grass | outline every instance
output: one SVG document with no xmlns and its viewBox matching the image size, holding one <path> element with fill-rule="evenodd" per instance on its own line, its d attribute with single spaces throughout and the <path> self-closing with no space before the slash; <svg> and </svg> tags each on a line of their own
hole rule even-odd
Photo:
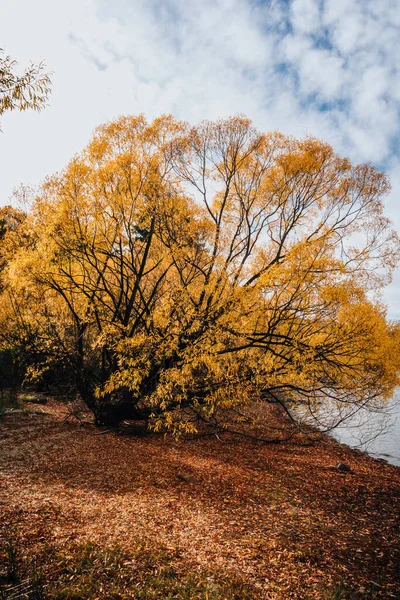
<svg viewBox="0 0 400 600">
<path fill-rule="evenodd" d="M 0 389 L 0 416 L 4 414 L 7 410 L 11 408 L 13 409 L 17 409 L 21 408 L 21 403 L 19 399 L 16 391 L 11 389 Z"/>
<path fill-rule="evenodd" d="M 137 600 L 254 600 L 259 597 L 258 592 L 236 577 L 218 572 L 207 572 L 194 570 L 182 572 L 175 565 L 178 555 L 161 548 L 155 549 L 138 546 L 135 552 L 128 553 L 119 547 L 106 548 L 90 543 L 72 546 L 61 552 L 47 545 L 40 554 L 24 565 L 19 557 L 17 541 L 8 539 L 0 549 L 5 568 L 0 579 L 0 600 L 12 599 L 35 600 L 96 600 L 103 597 L 109 600 L 125 600 L 133 598 Z M 351 589 L 342 582 L 322 594 L 321 600 L 363 600 L 366 596 Z"/>
<path fill-rule="evenodd" d="M 252 590 L 239 579 L 219 573 L 192 570 L 183 572 L 173 565 L 177 556 L 163 549 L 151 549 L 139 546 L 134 553 L 128 553 L 119 548 L 102 548 L 92 543 L 76 546 L 72 546 L 62 552 L 48 547 L 26 565 L 22 564 L 18 556 L 17 544 L 9 540 L 3 545 L 2 554 L 6 564 L 6 572 L 0 585 L 0 598 L 23 598 L 27 600 L 94 600 L 101 597 L 110 600 L 124 600 L 132 597 L 138 600 L 249 600 L 257 597 Z"/>
<path fill-rule="evenodd" d="M 368 598 L 372 598 L 374 590 L 372 585 L 367 585 L 360 591 L 359 589 L 358 591 L 342 582 L 340 582 L 333 588 L 326 591 L 322 596 L 322 600 L 365 600 Z"/>
</svg>

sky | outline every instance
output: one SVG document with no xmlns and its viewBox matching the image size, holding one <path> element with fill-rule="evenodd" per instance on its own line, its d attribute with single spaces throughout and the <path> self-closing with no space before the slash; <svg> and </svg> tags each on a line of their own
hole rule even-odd
<svg viewBox="0 0 400 600">
<path fill-rule="evenodd" d="M 95 127 L 120 115 L 143 113 L 150 119 L 163 114 L 170 114 L 194 123 L 244 112 L 261 131 L 277 130 L 300 137 L 306 134 L 312 134 L 330 143 L 338 153 L 356 162 L 370 162 L 389 175 L 393 188 L 386 200 L 386 212 L 400 232 L 400 0 L 112 0 L 0 0 L 0 47 L 18 61 L 21 70 L 31 62 L 45 61 L 47 70 L 52 73 L 53 88 L 48 107 L 40 113 L 7 113 L 1 118 L 0 151 L 0 205 L 11 203 L 13 191 L 22 184 L 36 186 L 45 177 L 63 168 L 71 158 L 87 144 Z M 399 269 L 383 297 L 389 308 L 389 317 L 400 319 L 400 273 Z"/>
</svg>

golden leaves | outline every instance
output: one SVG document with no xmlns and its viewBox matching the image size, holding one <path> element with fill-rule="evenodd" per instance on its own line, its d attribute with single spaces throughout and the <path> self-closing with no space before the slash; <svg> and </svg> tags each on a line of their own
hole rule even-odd
<svg viewBox="0 0 400 600">
<path fill-rule="evenodd" d="M 24 226 L 35 241 L 28 248 L 22 244 L 9 264 L 8 285 L 16 299 L 10 311 L 35 327 L 46 340 L 54 339 L 58 351 L 73 364 L 84 391 L 100 400 L 129 393 L 132 404 L 144 405 L 154 413 L 154 427 L 191 430 L 195 425 L 186 412 L 214 419 L 218 412 L 247 402 L 253 396 L 274 396 L 277 389 L 301 403 L 324 394 L 352 398 L 386 396 L 397 382 L 398 332 L 388 327 L 380 306 L 372 303 L 367 294 L 385 283 L 399 256 L 399 241 L 383 211 L 381 197 L 388 191 L 388 180 L 369 165 L 352 166 L 348 160 L 337 157 L 330 146 L 312 137 L 300 141 L 277 133 L 260 134 L 244 116 L 204 123 L 194 128 L 165 115 L 150 123 L 140 116 L 121 118 L 98 128 L 89 146 L 60 173 L 46 182 Z M 29 301 L 22 301 L 20 282 Z"/>
</svg>

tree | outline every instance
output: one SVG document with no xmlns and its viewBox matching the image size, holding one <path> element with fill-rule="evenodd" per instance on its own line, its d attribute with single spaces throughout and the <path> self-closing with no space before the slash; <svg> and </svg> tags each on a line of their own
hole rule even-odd
<svg viewBox="0 0 400 600">
<path fill-rule="evenodd" d="M 32 63 L 22 75 L 18 75 L 14 72 L 17 62 L 8 55 L 4 55 L 4 50 L 0 49 L 0 116 L 9 110 L 26 110 L 28 109 L 39 110 L 45 106 L 50 90 L 50 76 L 44 72 L 44 67 L 43 63 L 35 64 Z"/>
<path fill-rule="evenodd" d="M 18 234 L 20 227 L 26 216 L 26 214 L 21 210 L 15 208 L 10 205 L 0 207 L 0 272 L 4 269 L 7 262 L 7 256 L 12 252 L 15 247 L 15 238 Z M 17 242 L 17 247 L 20 245 Z"/>
<path fill-rule="evenodd" d="M 254 398 L 280 404 L 291 416 L 293 407 L 313 407 L 323 402 L 355 405 L 374 404 L 388 398 L 399 381 L 399 330 L 385 320 L 385 309 L 374 297 L 388 280 L 399 256 L 399 242 L 383 212 L 382 198 L 390 187 L 384 175 L 367 165 L 355 166 L 335 154 L 329 145 L 310 137 L 300 141 L 277 133 L 260 134 L 246 118 L 237 117 L 193 127 L 165 116 L 148 124 L 143 117 L 126 117 L 98 128 L 90 145 L 59 174 L 47 180 L 23 227 L 34 244 L 15 253 L 8 277 L 8 294 L 12 293 L 21 318 L 34 329 L 49 354 L 70 366 L 80 393 L 100 424 L 116 424 L 126 418 L 147 418 L 155 430 L 165 426 L 177 432 L 194 430 L 198 419 L 221 424 L 227 410 L 241 410 Z"/>
<path fill-rule="evenodd" d="M 26 216 L 24 212 L 11 206 L 5 206 L 0 208 L 0 294 L 4 289 L 4 276 L 14 252 L 14 250 L 20 248 L 23 242 L 20 238 L 19 234 L 21 226 Z M 17 379 L 16 350 L 18 343 L 14 335 L 17 329 L 15 325 L 15 320 L 12 318 L 12 327 L 7 331 L 6 336 L 7 340 L 5 344 L 1 344 L 1 335 L 0 338 L 0 387 L 9 387 L 15 384 Z M 10 310 L 6 311 L 2 314 L 6 315 L 1 325 L 5 326 L 9 320 Z M 3 302 L 6 300 L 3 294 Z"/>
</svg>

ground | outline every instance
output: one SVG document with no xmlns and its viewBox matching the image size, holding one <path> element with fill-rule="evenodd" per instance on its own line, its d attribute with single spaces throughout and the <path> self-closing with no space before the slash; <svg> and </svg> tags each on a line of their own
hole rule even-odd
<svg viewBox="0 0 400 600">
<path fill-rule="evenodd" d="M 65 405 L 52 399 L 45 407 L 30 405 L 27 411 L 5 413 L 0 420 L 0 529 L 1 533 L 0 598 L 57 598 L 74 599 L 147 598 L 261 599 L 282 600 L 400 598 L 400 469 L 349 449 L 327 438 L 311 446 L 303 435 L 283 444 L 266 444 L 236 436 L 210 437 L 179 441 L 159 435 L 138 435 L 97 429 L 92 425 L 66 419 Z M 335 467 L 339 460 L 351 466 L 352 473 L 340 473 Z"/>
</svg>

